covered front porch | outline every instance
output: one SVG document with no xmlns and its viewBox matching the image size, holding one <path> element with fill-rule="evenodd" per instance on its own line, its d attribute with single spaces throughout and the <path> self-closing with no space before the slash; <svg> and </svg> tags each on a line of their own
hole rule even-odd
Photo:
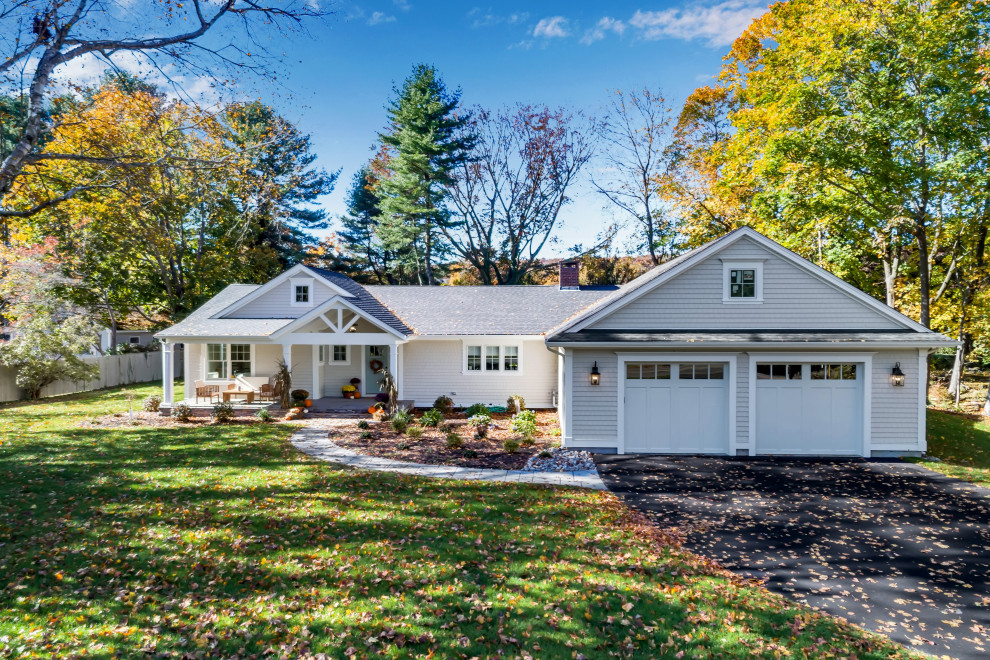
<svg viewBox="0 0 990 660">
<path fill-rule="evenodd" d="M 263 337 L 237 336 L 183 337 L 185 379 L 182 391 L 175 392 L 173 352 L 175 340 L 163 339 L 163 406 L 168 409 L 178 400 L 194 408 L 211 407 L 221 400 L 229 400 L 236 409 L 258 409 L 278 405 L 274 391 L 274 378 L 283 362 L 289 369 L 292 390 L 305 390 L 313 403 L 312 410 L 355 411 L 365 410 L 375 402 L 374 396 L 380 393 L 386 371 L 394 375 L 401 399 L 402 389 L 401 350 L 406 337 L 386 325 L 363 315 L 349 305 L 336 302 L 329 307 L 316 310 Z M 343 397 L 350 388 L 362 398 L 348 399 Z"/>
</svg>

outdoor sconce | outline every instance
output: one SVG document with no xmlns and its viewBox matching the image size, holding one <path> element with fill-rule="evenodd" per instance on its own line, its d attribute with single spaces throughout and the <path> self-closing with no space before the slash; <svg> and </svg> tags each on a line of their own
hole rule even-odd
<svg viewBox="0 0 990 660">
<path fill-rule="evenodd" d="M 590 381 L 591 385 L 595 386 L 599 385 L 600 381 L 600 372 L 597 366 L 597 361 L 595 361 L 590 374 Z"/>
<path fill-rule="evenodd" d="M 896 363 L 891 372 L 890 381 L 892 386 L 896 387 L 900 387 L 904 386 L 905 382 L 905 374 L 900 370 L 899 362 Z"/>
</svg>

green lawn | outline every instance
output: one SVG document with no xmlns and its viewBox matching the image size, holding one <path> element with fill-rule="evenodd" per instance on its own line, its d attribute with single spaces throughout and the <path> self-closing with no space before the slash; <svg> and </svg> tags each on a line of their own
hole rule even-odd
<svg viewBox="0 0 990 660">
<path fill-rule="evenodd" d="M 0 657 L 229 657 L 385 656 L 593 658 L 616 657 L 852 657 L 909 657 L 900 647 L 729 577 L 704 561 L 663 544 L 660 535 L 640 524 L 609 494 L 518 485 L 448 482 L 342 470 L 308 459 L 285 442 L 291 428 L 272 425 L 205 426 L 180 430 L 80 428 L 78 422 L 125 408 L 125 390 L 142 397 L 156 388 L 133 387 L 0 408 Z"/>
<path fill-rule="evenodd" d="M 927 467 L 953 477 L 990 487 L 990 425 L 985 420 L 975 417 L 928 410 L 928 454 L 942 460 L 939 462 L 915 460 Z"/>
</svg>

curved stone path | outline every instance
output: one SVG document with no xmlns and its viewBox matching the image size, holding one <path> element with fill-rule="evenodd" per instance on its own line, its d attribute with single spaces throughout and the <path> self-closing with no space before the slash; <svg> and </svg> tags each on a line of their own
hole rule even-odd
<svg viewBox="0 0 990 660">
<path fill-rule="evenodd" d="M 600 490 L 606 489 L 596 470 L 568 472 L 543 472 L 471 468 L 451 466 L 419 464 L 363 455 L 336 445 L 328 436 L 328 428 L 322 424 L 310 424 L 293 434 L 289 441 L 300 451 L 319 459 L 368 470 L 391 472 L 424 477 L 487 481 L 494 481 L 579 487 Z"/>
</svg>

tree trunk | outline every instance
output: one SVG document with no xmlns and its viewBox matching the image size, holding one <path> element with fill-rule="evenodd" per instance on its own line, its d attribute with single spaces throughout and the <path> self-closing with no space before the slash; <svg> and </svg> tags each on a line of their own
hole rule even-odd
<svg viewBox="0 0 990 660">
<path fill-rule="evenodd" d="M 961 302 L 961 308 L 958 326 L 957 337 L 959 343 L 955 355 L 949 386 L 949 394 L 954 397 L 956 407 L 958 407 L 961 393 L 961 389 L 965 356 L 965 328 L 967 307 L 969 296 L 969 292 L 968 287 L 962 291 Z"/>
<path fill-rule="evenodd" d="M 915 225 L 915 235 L 918 247 L 919 290 L 920 304 L 920 317 L 919 322 L 927 328 L 930 328 L 930 296 L 931 282 L 930 265 L 928 259 L 929 246 L 924 217 L 916 218 Z"/>
</svg>

